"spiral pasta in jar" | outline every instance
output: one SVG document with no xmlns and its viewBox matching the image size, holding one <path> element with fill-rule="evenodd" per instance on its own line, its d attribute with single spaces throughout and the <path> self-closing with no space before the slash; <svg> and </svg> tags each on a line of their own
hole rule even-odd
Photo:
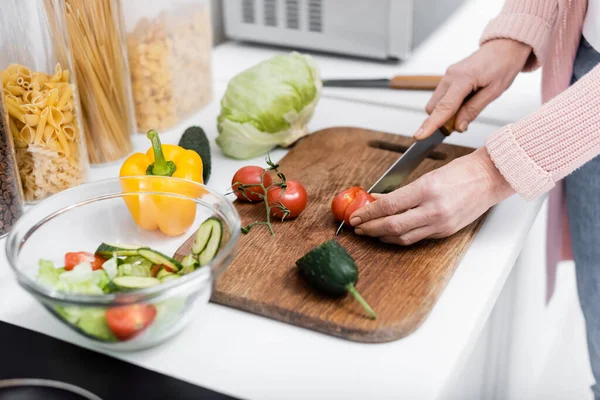
<svg viewBox="0 0 600 400">
<path fill-rule="evenodd" d="M 87 174 L 88 162 L 79 117 L 79 109 L 72 70 L 69 65 L 65 37 L 58 28 L 65 26 L 60 21 L 48 19 L 44 6 L 49 0 L 30 1 L 8 0 L 3 3 L 0 23 L 2 36 L 9 39 L 8 45 L 0 56 L 0 72 L 4 105 L 8 115 L 8 127 L 14 143 L 16 160 L 25 201 L 34 202 L 84 182 Z M 35 55 L 24 50 L 41 47 L 45 50 Z M 13 23 L 17 14 L 20 26 Z M 38 29 L 28 29 L 34 26 Z"/>
</svg>

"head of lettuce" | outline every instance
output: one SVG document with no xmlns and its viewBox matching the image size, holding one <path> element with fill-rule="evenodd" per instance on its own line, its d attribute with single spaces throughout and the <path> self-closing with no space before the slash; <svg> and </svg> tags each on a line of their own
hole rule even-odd
<svg viewBox="0 0 600 400">
<path fill-rule="evenodd" d="M 310 56 L 292 52 L 292 53 L 273 57 L 242 72 L 230 80 L 226 91 L 221 101 L 221 112 L 217 120 L 219 136 L 216 141 L 226 156 L 238 159 L 250 159 L 264 154 L 277 146 L 289 146 L 300 138 L 308 134 L 307 125 L 312 116 L 320 95 L 322 85 L 316 64 Z"/>
</svg>

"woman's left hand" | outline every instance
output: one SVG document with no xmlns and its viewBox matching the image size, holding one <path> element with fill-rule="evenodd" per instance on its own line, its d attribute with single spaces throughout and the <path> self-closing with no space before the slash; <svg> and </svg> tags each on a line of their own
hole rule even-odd
<svg viewBox="0 0 600 400">
<path fill-rule="evenodd" d="M 375 195 L 377 200 L 361 208 L 351 215 L 351 223 L 355 228 L 355 234 L 377 237 L 383 242 L 404 245 L 409 245 L 427 238 L 440 238 L 450 236 L 475 220 L 491 207 L 515 193 L 492 162 L 485 148 L 481 148 L 470 154 L 455 160 L 443 167 L 428 173 L 410 184 L 385 195 Z"/>
</svg>

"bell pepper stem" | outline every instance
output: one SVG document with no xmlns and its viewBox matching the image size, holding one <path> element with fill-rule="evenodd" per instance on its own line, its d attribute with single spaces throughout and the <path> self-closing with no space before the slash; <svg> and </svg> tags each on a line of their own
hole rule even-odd
<svg viewBox="0 0 600 400">
<path fill-rule="evenodd" d="M 347 291 L 359 302 L 372 319 L 376 319 L 377 317 L 376 313 L 375 312 L 366 301 L 360 294 L 356 289 L 352 283 L 351 283 L 346 286 Z"/>
<path fill-rule="evenodd" d="M 154 154 L 154 163 L 148 166 L 147 174 L 151 175 L 166 176 L 171 176 L 176 171 L 176 167 L 173 161 L 167 161 L 165 158 L 160 140 L 158 133 L 154 130 L 149 130 L 147 134 L 147 138 L 151 140 L 153 150 Z"/>
</svg>

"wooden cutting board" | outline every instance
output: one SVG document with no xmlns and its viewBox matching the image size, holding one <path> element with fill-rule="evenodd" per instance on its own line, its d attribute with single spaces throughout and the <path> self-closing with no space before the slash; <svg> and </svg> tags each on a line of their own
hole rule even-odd
<svg viewBox="0 0 600 400">
<path fill-rule="evenodd" d="M 330 205 L 335 194 L 357 184 L 367 190 L 412 143 L 412 138 L 362 129 L 340 127 L 318 131 L 300 141 L 280 162 L 281 170 L 287 178 L 299 181 L 306 187 L 309 197 L 308 206 L 300 217 L 292 221 L 274 223 L 276 237 L 271 237 L 266 227 L 260 226 L 240 238 L 239 252 L 216 285 L 211 301 L 324 333 L 360 342 L 387 342 L 405 337 L 417 329 L 427 317 L 466 251 L 482 223 L 480 219 L 449 238 L 424 242 L 408 247 L 386 245 L 375 239 L 359 237 L 346 230 L 336 238 L 356 260 L 359 270 L 359 279 L 356 287 L 379 315 L 376 320 L 369 319 L 361 307 L 350 295 L 340 298 L 325 297 L 310 289 L 298 273 L 294 262 L 315 247 L 332 238 L 337 227 L 331 216 Z M 469 148 L 443 144 L 410 175 L 407 183 L 422 175 L 474 150 Z M 262 204 L 255 205 L 235 202 L 244 225 L 264 219 L 265 210 Z"/>
</svg>

